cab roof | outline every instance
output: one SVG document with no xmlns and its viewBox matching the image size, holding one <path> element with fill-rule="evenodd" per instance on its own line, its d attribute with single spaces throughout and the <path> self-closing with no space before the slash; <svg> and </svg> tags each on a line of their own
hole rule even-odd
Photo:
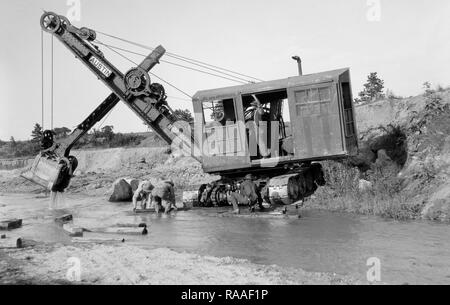
<svg viewBox="0 0 450 305">
<path fill-rule="evenodd" d="M 349 67 L 340 69 L 305 75 L 292 77 L 284 79 L 241 85 L 221 88 L 215 89 L 198 91 L 193 97 L 193 101 L 201 101 L 215 99 L 221 99 L 230 98 L 238 94 L 245 94 L 271 91 L 281 89 L 285 89 L 293 87 L 312 85 L 332 81 L 337 81 L 341 75 L 349 72 Z"/>
</svg>

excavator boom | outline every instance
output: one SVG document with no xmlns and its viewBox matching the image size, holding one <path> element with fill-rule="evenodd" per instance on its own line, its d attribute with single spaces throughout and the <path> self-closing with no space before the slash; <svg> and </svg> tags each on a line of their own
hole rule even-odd
<svg viewBox="0 0 450 305">
<path fill-rule="evenodd" d="M 45 12 L 41 18 L 41 26 L 43 30 L 53 35 L 64 45 L 92 72 L 113 92 L 71 133 L 69 137 L 53 145 L 39 154 L 30 169 L 21 176 L 51 190 L 62 192 L 68 186 L 73 173 L 77 165 L 76 157 L 70 156 L 70 151 L 74 144 L 110 111 L 121 100 L 139 117 L 170 145 L 175 141 L 185 152 L 190 154 L 195 142 L 193 135 L 179 122 L 166 101 L 165 91 L 162 85 L 151 82 L 148 72 L 159 63 L 159 59 L 164 55 L 165 50 L 161 45 L 154 49 L 141 63 L 124 74 L 106 59 L 104 55 L 94 43 L 96 36 L 95 31 L 85 28 L 78 28 L 70 24 L 67 18 L 51 12 Z"/>
</svg>

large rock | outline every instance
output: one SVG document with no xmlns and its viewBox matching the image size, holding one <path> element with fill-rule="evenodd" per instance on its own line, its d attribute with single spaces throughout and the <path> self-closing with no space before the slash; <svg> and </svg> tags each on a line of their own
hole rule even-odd
<svg viewBox="0 0 450 305">
<path fill-rule="evenodd" d="M 0 221 L 0 230 L 10 230 L 17 229 L 21 227 L 22 227 L 22 220 L 20 219 L 14 219 L 10 220 Z"/>
<path fill-rule="evenodd" d="M 73 221 L 73 216 L 70 214 L 66 214 L 55 218 L 55 222 L 62 224 L 66 224 L 72 221 Z"/>
<path fill-rule="evenodd" d="M 64 230 L 66 234 L 67 234 L 71 237 L 83 237 L 84 230 L 83 228 L 75 227 L 71 224 L 64 224 L 63 227 Z"/>
<path fill-rule="evenodd" d="M 139 188 L 140 180 L 134 179 L 126 179 L 125 181 L 130 185 L 132 189 L 132 193 L 135 194 L 133 193 L 137 190 L 138 186 Z"/>
<path fill-rule="evenodd" d="M 114 182 L 112 195 L 110 197 L 109 201 L 112 202 L 118 202 L 129 201 L 132 199 L 133 193 L 132 186 L 124 179 L 119 179 Z"/>
<path fill-rule="evenodd" d="M 373 186 L 372 182 L 362 179 L 360 179 L 359 182 L 359 189 L 361 192 L 365 192 L 370 190 L 374 187 Z"/>
<path fill-rule="evenodd" d="M 442 221 L 446 222 L 450 222 L 450 185 L 446 184 L 440 188 L 437 192 L 433 194 L 423 210 L 422 211 L 422 217 L 425 219 Z"/>
</svg>

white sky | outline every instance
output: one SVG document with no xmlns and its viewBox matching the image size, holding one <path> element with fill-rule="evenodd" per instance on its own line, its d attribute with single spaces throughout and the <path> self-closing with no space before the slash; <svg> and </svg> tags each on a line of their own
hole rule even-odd
<svg viewBox="0 0 450 305">
<path fill-rule="evenodd" d="M 169 51 L 267 80 L 297 75 L 297 67 L 291 56 L 299 54 L 302 58 L 304 74 L 344 67 L 351 67 L 354 95 L 361 90 L 369 72 L 377 72 L 385 81 L 385 86 L 399 95 L 407 96 L 419 94 L 425 81 L 446 86 L 450 85 L 450 0 L 381 0 L 381 18 L 379 22 L 368 21 L 368 3 L 376 0 L 263 0 L 200 0 L 196 1 L 178 0 L 145 1 L 141 0 L 81 0 L 81 21 L 72 23 L 77 26 L 85 26 L 151 46 L 162 45 Z M 69 8 L 65 0 L 0 0 L 0 36 L 2 40 L 0 50 L 0 139 L 7 140 L 12 136 L 18 139 L 29 139 L 34 123 L 41 121 L 40 17 L 43 9 L 65 15 Z M 66 126 L 73 129 L 111 92 L 55 39 L 55 127 Z M 192 95 L 199 90 L 228 86 L 236 83 L 161 64 L 152 71 Z M 113 112 L 105 124 L 114 125 L 117 132 L 146 131 L 146 126 L 127 108 L 121 104 Z M 106 56 L 125 73 L 132 65 L 105 49 Z M 172 107 L 193 109 L 189 100 L 168 99 Z M 49 86 L 46 86 L 46 125 L 49 129 L 50 115 Z M 169 96 L 185 98 L 182 94 L 165 85 Z M 48 52 L 50 36 L 45 34 L 45 43 Z M 147 51 L 126 46 L 143 54 Z M 99 39 L 109 42 L 114 42 L 99 35 Z M 50 58 L 46 51 L 46 60 Z"/>
</svg>

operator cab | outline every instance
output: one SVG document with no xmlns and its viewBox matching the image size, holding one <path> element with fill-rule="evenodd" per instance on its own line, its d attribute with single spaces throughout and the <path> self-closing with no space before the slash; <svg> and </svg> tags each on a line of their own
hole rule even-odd
<svg viewBox="0 0 450 305">
<path fill-rule="evenodd" d="M 229 171 L 241 171 L 263 167 L 270 163 L 274 168 L 295 163 L 340 158 L 356 153 L 357 139 L 349 68 L 253 84 L 201 91 L 194 96 L 193 101 L 196 122 L 202 122 L 201 128 L 195 128 L 197 140 L 201 138 L 204 170 L 209 173 L 223 173 Z"/>
</svg>

